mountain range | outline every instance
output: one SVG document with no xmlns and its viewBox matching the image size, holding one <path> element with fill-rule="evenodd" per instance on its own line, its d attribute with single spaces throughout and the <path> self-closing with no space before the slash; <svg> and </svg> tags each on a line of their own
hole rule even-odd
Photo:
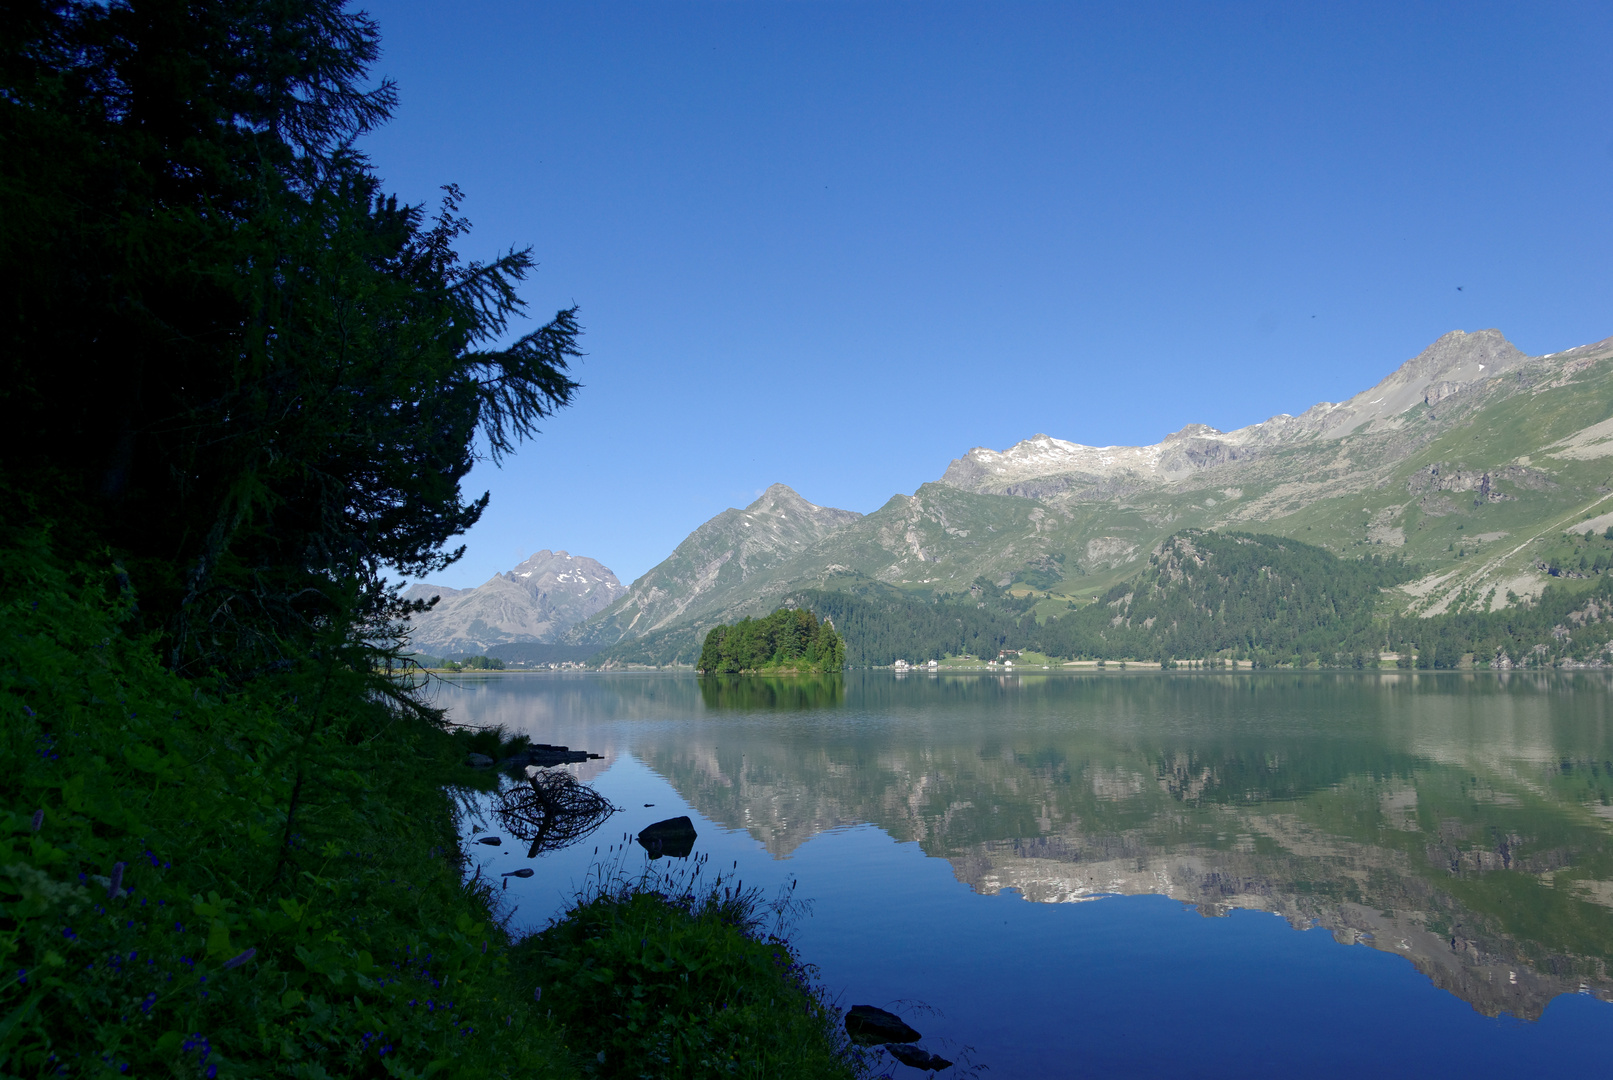
<svg viewBox="0 0 1613 1080">
<path fill-rule="evenodd" d="M 434 607 L 412 618 L 411 644 L 419 650 L 448 655 L 479 654 L 496 645 L 521 642 L 555 643 L 566 630 L 609 606 L 627 591 L 612 571 L 594 559 L 542 549 L 507 572 L 496 574 L 481 586 L 462 590 L 418 582 L 403 593 L 406 599 L 438 600 Z"/>
<path fill-rule="evenodd" d="M 597 608 L 567 624 L 553 616 L 528 638 L 604 650 L 650 636 L 675 633 L 693 640 L 710 625 L 768 612 L 796 591 L 889 588 L 917 596 L 958 596 L 986 585 L 1035 602 L 1039 615 L 1093 602 L 1113 586 L 1134 577 L 1167 537 L 1184 529 L 1227 529 L 1294 537 L 1349 558 L 1371 553 L 1400 554 L 1427 572 L 1393 590 L 1390 607 L 1407 615 L 1495 609 L 1539 593 L 1551 576 L 1544 553 L 1566 530 L 1605 529 L 1613 518 L 1613 339 L 1543 356 L 1527 356 L 1496 330 L 1449 332 L 1373 386 L 1340 403 L 1325 402 L 1229 432 L 1193 423 L 1149 446 L 1089 446 L 1039 434 L 1001 451 L 977 447 L 949 464 L 940 477 L 866 515 L 816 505 L 777 483 L 747 508 L 727 510 L 698 528 L 668 558 L 627 587 L 588 593 Z M 442 592 L 446 599 L 429 618 L 456 629 L 455 641 L 487 641 L 516 620 L 466 617 L 486 605 Z M 505 574 L 468 593 L 510 592 Z"/>
</svg>

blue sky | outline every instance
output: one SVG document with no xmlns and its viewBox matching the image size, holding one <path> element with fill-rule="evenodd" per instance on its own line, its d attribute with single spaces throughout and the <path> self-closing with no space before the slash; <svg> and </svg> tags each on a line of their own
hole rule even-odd
<svg viewBox="0 0 1613 1080">
<path fill-rule="evenodd" d="M 398 117 L 363 144 L 389 188 L 413 202 L 435 202 L 442 183 L 464 187 L 472 257 L 530 244 L 541 266 L 525 295 L 540 318 L 575 301 L 587 331 L 578 400 L 501 469 L 477 468 L 467 487 L 494 497 L 462 561 L 435 580 L 469 587 L 544 546 L 597 557 L 627 582 L 652 566 L 703 520 L 781 480 L 814 502 L 868 512 L 934 478 L 971 446 L 1001 448 L 1039 432 L 1090 444 L 1148 444 L 1192 421 L 1229 429 L 1363 390 L 1447 330 L 1498 327 L 1528 353 L 1552 352 L 1612 335 L 1613 7 L 1595 4 L 1138 5 L 879 3 L 560 4 L 385 1 L 367 5 L 383 28 L 382 73 L 400 84 Z"/>
</svg>

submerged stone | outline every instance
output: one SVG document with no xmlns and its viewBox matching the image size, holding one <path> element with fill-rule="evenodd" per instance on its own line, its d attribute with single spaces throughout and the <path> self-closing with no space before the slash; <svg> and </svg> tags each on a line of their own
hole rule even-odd
<svg viewBox="0 0 1613 1080">
<path fill-rule="evenodd" d="M 910 1043 L 918 1041 L 922 1036 L 898 1016 L 885 1010 L 869 1005 L 854 1005 L 845 1016 L 845 1028 L 852 1039 L 862 1045 L 875 1045 L 883 1043 Z"/>
<path fill-rule="evenodd" d="M 953 1062 L 915 1046 L 896 1043 L 884 1045 L 885 1050 L 902 1063 L 917 1068 L 932 1071 L 939 1071 L 950 1067 Z"/>
</svg>

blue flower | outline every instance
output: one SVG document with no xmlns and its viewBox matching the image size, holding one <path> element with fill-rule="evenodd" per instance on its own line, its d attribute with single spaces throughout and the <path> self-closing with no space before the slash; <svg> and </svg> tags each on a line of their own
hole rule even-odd
<svg viewBox="0 0 1613 1080">
<path fill-rule="evenodd" d="M 256 953 L 255 946 L 232 958 L 224 963 L 223 968 L 226 970 L 242 965 L 252 959 Z"/>
</svg>

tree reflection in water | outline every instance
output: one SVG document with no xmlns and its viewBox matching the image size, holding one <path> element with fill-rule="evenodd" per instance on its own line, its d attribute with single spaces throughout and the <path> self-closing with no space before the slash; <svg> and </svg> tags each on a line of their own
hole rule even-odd
<svg viewBox="0 0 1613 1080">
<path fill-rule="evenodd" d="M 702 699 L 707 709 L 756 710 L 810 710 L 843 704 L 845 694 L 845 677 L 838 674 L 792 676 L 750 676 L 742 675 L 708 676 L 700 679 Z"/>
<path fill-rule="evenodd" d="M 579 782 L 569 773 L 561 769 L 538 769 L 527 782 L 505 790 L 494 800 L 493 813 L 503 827 L 518 839 L 531 842 L 527 858 L 568 846 L 587 837 L 619 809 L 590 787 Z"/>
</svg>

